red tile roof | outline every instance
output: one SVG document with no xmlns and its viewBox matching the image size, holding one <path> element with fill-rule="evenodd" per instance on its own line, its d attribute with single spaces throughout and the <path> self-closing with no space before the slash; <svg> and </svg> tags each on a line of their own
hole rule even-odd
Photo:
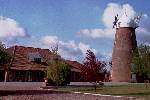
<svg viewBox="0 0 150 100">
<path fill-rule="evenodd" d="M 14 60 L 13 58 L 11 69 L 20 70 L 47 70 L 48 62 L 50 60 L 53 58 L 53 54 L 49 51 L 51 50 L 45 49 L 36 48 L 30 47 L 18 46 L 15 46 L 11 47 L 7 49 L 9 53 L 13 56 Z M 29 60 L 28 55 L 30 53 L 39 53 L 40 55 L 43 59 L 43 63 L 37 63 Z"/>
<path fill-rule="evenodd" d="M 42 71 L 47 70 L 49 60 L 53 59 L 55 56 L 51 53 L 49 49 L 34 48 L 32 47 L 16 46 L 12 46 L 14 47 L 11 47 L 7 49 L 10 54 L 11 54 L 13 58 L 12 62 L 11 69 L 18 70 L 44 70 Z M 80 62 L 75 61 L 65 60 L 66 63 L 70 65 L 71 69 L 76 69 L 80 71 L 82 67 L 82 64 L 78 63 Z M 29 58 L 29 54 L 34 54 L 32 53 L 37 53 L 43 58 L 43 62 L 41 63 L 37 63 L 33 61 L 32 62 Z"/>
<path fill-rule="evenodd" d="M 82 66 L 82 64 L 76 61 L 74 61 L 66 60 L 66 63 L 70 65 L 72 67 L 76 69 L 81 70 Z"/>
</svg>

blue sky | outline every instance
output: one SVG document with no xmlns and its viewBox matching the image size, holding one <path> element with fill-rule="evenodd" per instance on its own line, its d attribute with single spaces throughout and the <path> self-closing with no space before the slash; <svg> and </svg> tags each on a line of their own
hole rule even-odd
<svg viewBox="0 0 150 100">
<path fill-rule="evenodd" d="M 127 4 L 133 8 L 134 12 L 143 12 L 146 17 L 143 21 L 142 28 L 145 31 L 138 31 L 139 34 L 137 38 L 140 42 L 149 44 L 149 34 L 148 34 L 150 30 L 148 26 L 143 25 L 149 25 L 150 5 L 149 7 L 150 1 L 148 0 L 91 0 L 0 0 L 0 15 L 2 21 L 8 21 L 4 24 L 6 24 L 12 21 L 11 25 L 1 25 L 0 32 L 0 38 L 2 42 L 3 42 L 8 46 L 15 45 L 15 44 L 19 45 L 39 47 L 43 48 L 47 48 L 56 43 L 53 41 L 58 41 L 60 44 L 60 54 L 62 55 L 67 59 L 78 60 L 83 58 L 85 51 L 90 48 L 96 53 L 98 57 L 111 57 L 111 55 L 113 44 L 113 32 L 114 31 L 110 32 L 110 27 L 108 28 L 105 24 L 104 15 L 105 10 L 111 6 L 116 9 L 116 6 L 121 8 L 123 5 Z M 105 31 L 104 29 L 108 29 L 110 33 L 110 36 L 105 36 Z M 144 36 L 139 33 L 141 32 L 145 32 Z M 108 14 L 111 19 L 115 17 Z M 18 30 L 20 27 L 23 31 Z M 104 30 L 103 34 L 100 32 Z M 99 34 L 93 36 L 92 34 Z M 101 29 L 98 32 L 97 29 Z M 11 30 L 11 35 L 9 34 Z M 146 35 L 146 40 L 145 38 Z"/>
</svg>

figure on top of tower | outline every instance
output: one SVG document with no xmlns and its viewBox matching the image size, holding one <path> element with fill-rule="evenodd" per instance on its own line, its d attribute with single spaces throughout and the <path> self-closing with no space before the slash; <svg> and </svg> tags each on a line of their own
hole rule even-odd
<svg viewBox="0 0 150 100">
<path fill-rule="evenodd" d="M 118 15 L 118 13 L 115 17 L 115 21 L 113 23 L 113 28 L 117 27 Z"/>
</svg>

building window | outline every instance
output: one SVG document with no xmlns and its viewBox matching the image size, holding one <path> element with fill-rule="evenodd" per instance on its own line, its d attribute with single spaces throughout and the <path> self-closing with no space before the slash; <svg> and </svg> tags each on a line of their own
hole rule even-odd
<svg viewBox="0 0 150 100">
<path fill-rule="evenodd" d="M 41 63 L 41 58 L 34 58 L 34 61 L 38 63 Z"/>
</svg>

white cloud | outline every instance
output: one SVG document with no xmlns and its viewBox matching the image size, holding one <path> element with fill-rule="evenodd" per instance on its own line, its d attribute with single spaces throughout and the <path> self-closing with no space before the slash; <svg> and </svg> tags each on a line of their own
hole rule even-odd
<svg viewBox="0 0 150 100">
<path fill-rule="evenodd" d="M 137 35 L 141 35 L 139 34 L 145 35 L 149 35 L 150 37 L 150 34 L 148 30 L 147 29 L 147 28 L 140 27 L 136 29 L 136 31 Z"/>
<path fill-rule="evenodd" d="M 114 29 L 110 29 L 108 28 L 104 29 L 100 29 L 96 28 L 98 29 L 84 29 L 79 32 L 78 33 L 78 34 L 83 35 L 87 37 L 96 38 L 112 38 L 110 39 L 114 38 L 114 31 L 115 33 Z"/>
<path fill-rule="evenodd" d="M 82 29 L 82 30 L 78 32 L 78 34 L 88 37 L 95 39 L 96 38 L 105 38 L 114 39 L 115 33 L 114 29 L 112 29 L 114 19 L 117 14 L 119 15 L 118 17 L 120 18 L 125 11 L 128 16 L 128 17 L 132 18 L 138 14 L 130 4 L 125 4 L 121 5 L 116 3 L 108 3 L 106 9 L 105 7 L 104 12 L 101 19 L 105 28 L 89 29 Z M 138 43 L 143 42 L 141 43 L 149 42 L 150 44 L 150 39 L 149 41 L 150 35 L 150 18 L 147 14 L 143 13 L 143 15 L 141 19 L 139 27 L 136 30 L 136 32 Z"/>
<path fill-rule="evenodd" d="M 56 45 L 59 41 L 57 36 L 44 36 L 44 38 L 43 36 L 41 40 L 43 44 L 48 45 Z"/>
<path fill-rule="evenodd" d="M 143 16 L 140 22 L 140 27 L 144 28 L 150 32 L 150 18 L 147 14 L 143 14 Z"/>
<path fill-rule="evenodd" d="M 91 50 L 96 54 L 98 52 L 96 50 L 91 48 L 90 45 L 85 44 L 81 42 L 80 42 L 78 46 L 80 50 L 81 50 L 84 55 L 86 54 L 86 51 L 90 49 Z"/>
<path fill-rule="evenodd" d="M 103 24 L 105 27 L 105 28 L 89 29 L 83 29 L 78 32 L 78 34 L 93 38 L 105 38 L 114 39 L 115 31 L 115 29 L 112 29 L 114 19 L 117 14 L 120 16 L 118 17 L 121 17 L 123 13 L 123 12 L 127 11 L 126 12 L 129 17 L 134 17 L 136 13 L 132 6 L 128 4 L 118 5 L 120 4 L 114 3 L 109 3 L 105 9 L 104 8 L 104 12 L 101 21 L 102 19 Z"/>
<path fill-rule="evenodd" d="M 116 17 L 117 13 L 121 13 L 122 9 L 121 11 L 121 6 L 117 5 L 119 4 L 113 3 L 109 3 L 107 6 L 107 7 L 104 11 L 102 19 L 103 23 L 106 27 L 112 28 L 114 19 L 114 17 L 115 15 Z"/>
<path fill-rule="evenodd" d="M 114 19 L 114 17 L 118 14 L 120 18 L 125 11 L 126 11 L 126 15 L 127 13 L 128 17 L 132 17 L 133 18 L 134 17 L 136 13 L 132 6 L 128 4 L 118 5 L 120 4 L 114 3 L 109 3 L 104 11 L 102 19 L 104 25 L 108 28 L 112 28 Z"/>
<path fill-rule="evenodd" d="M 139 28 L 136 29 L 136 33 L 138 42 L 140 45 L 141 43 L 150 44 L 150 18 L 147 14 L 143 14 L 142 18 L 140 22 Z"/>
<path fill-rule="evenodd" d="M 128 16 L 128 17 L 132 18 L 138 14 L 139 14 L 139 12 L 137 13 L 133 7 L 129 4 L 125 4 L 121 5 L 116 3 L 108 3 L 105 9 L 104 10 L 103 14 L 101 19 L 103 23 L 102 24 L 106 27 L 102 28 L 88 29 L 83 29 L 78 32 L 78 34 L 84 36 L 95 39 L 106 39 L 107 43 L 109 40 L 108 40 L 109 38 L 111 43 L 115 36 L 115 29 L 112 29 L 113 23 L 114 20 L 116 15 L 118 14 L 119 19 L 125 11 Z M 149 28 L 150 24 L 150 17 L 146 14 L 144 13 L 141 19 L 140 24 L 138 28 L 136 30 L 137 40 L 139 44 L 140 42 L 150 44 L 150 26 Z M 112 53 L 103 53 L 103 55 L 100 54 L 100 56 L 104 56 L 109 58 L 111 58 Z"/>
<path fill-rule="evenodd" d="M 59 51 L 60 55 L 66 59 L 74 60 L 78 60 L 82 58 L 83 58 L 83 55 L 84 57 L 86 52 L 89 48 L 90 49 L 95 53 L 96 53 L 96 50 L 91 48 L 90 45 L 86 44 L 81 42 L 77 44 L 74 40 L 67 41 L 63 41 L 61 40 L 56 36 L 45 36 L 43 37 L 42 37 L 40 41 L 42 44 L 41 46 L 45 48 L 47 48 L 52 49 L 49 47 L 56 45 L 57 43 L 59 47 Z"/>
<path fill-rule="evenodd" d="M 21 27 L 19 23 L 13 19 L 1 16 L 0 17 L 0 40 L 6 42 L 6 43 L 10 42 L 14 42 L 14 41 L 18 39 L 16 38 L 22 37 L 26 37 L 28 35 L 23 27 Z"/>
<path fill-rule="evenodd" d="M 104 11 L 102 20 L 103 22 L 103 23 L 107 29 L 113 28 L 112 27 L 115 15 L 118 14 L 120 19 L 120 17 L 121 17 L 124 11 L 126 11 L 126 13 L 128 16 L 129 17 L 133 18 L 133 17 L 138 15 L 136 14 L 138 14 L 130 4 L 126 4 L 120 5 L 116 3 L 109 3 Z M 136 30 L 137 39 L 138 43 L 143 42 L 141 43 L 150 42 L 149 40 L 150 36 L 150 19 L 148 15 L 144 13 L 143 13 L 142 17 L 140 21 L 139 27 Z M 114 33 L 116 32 L 114 32 L 113 35 L 115 35 Z"/>
</svg>

